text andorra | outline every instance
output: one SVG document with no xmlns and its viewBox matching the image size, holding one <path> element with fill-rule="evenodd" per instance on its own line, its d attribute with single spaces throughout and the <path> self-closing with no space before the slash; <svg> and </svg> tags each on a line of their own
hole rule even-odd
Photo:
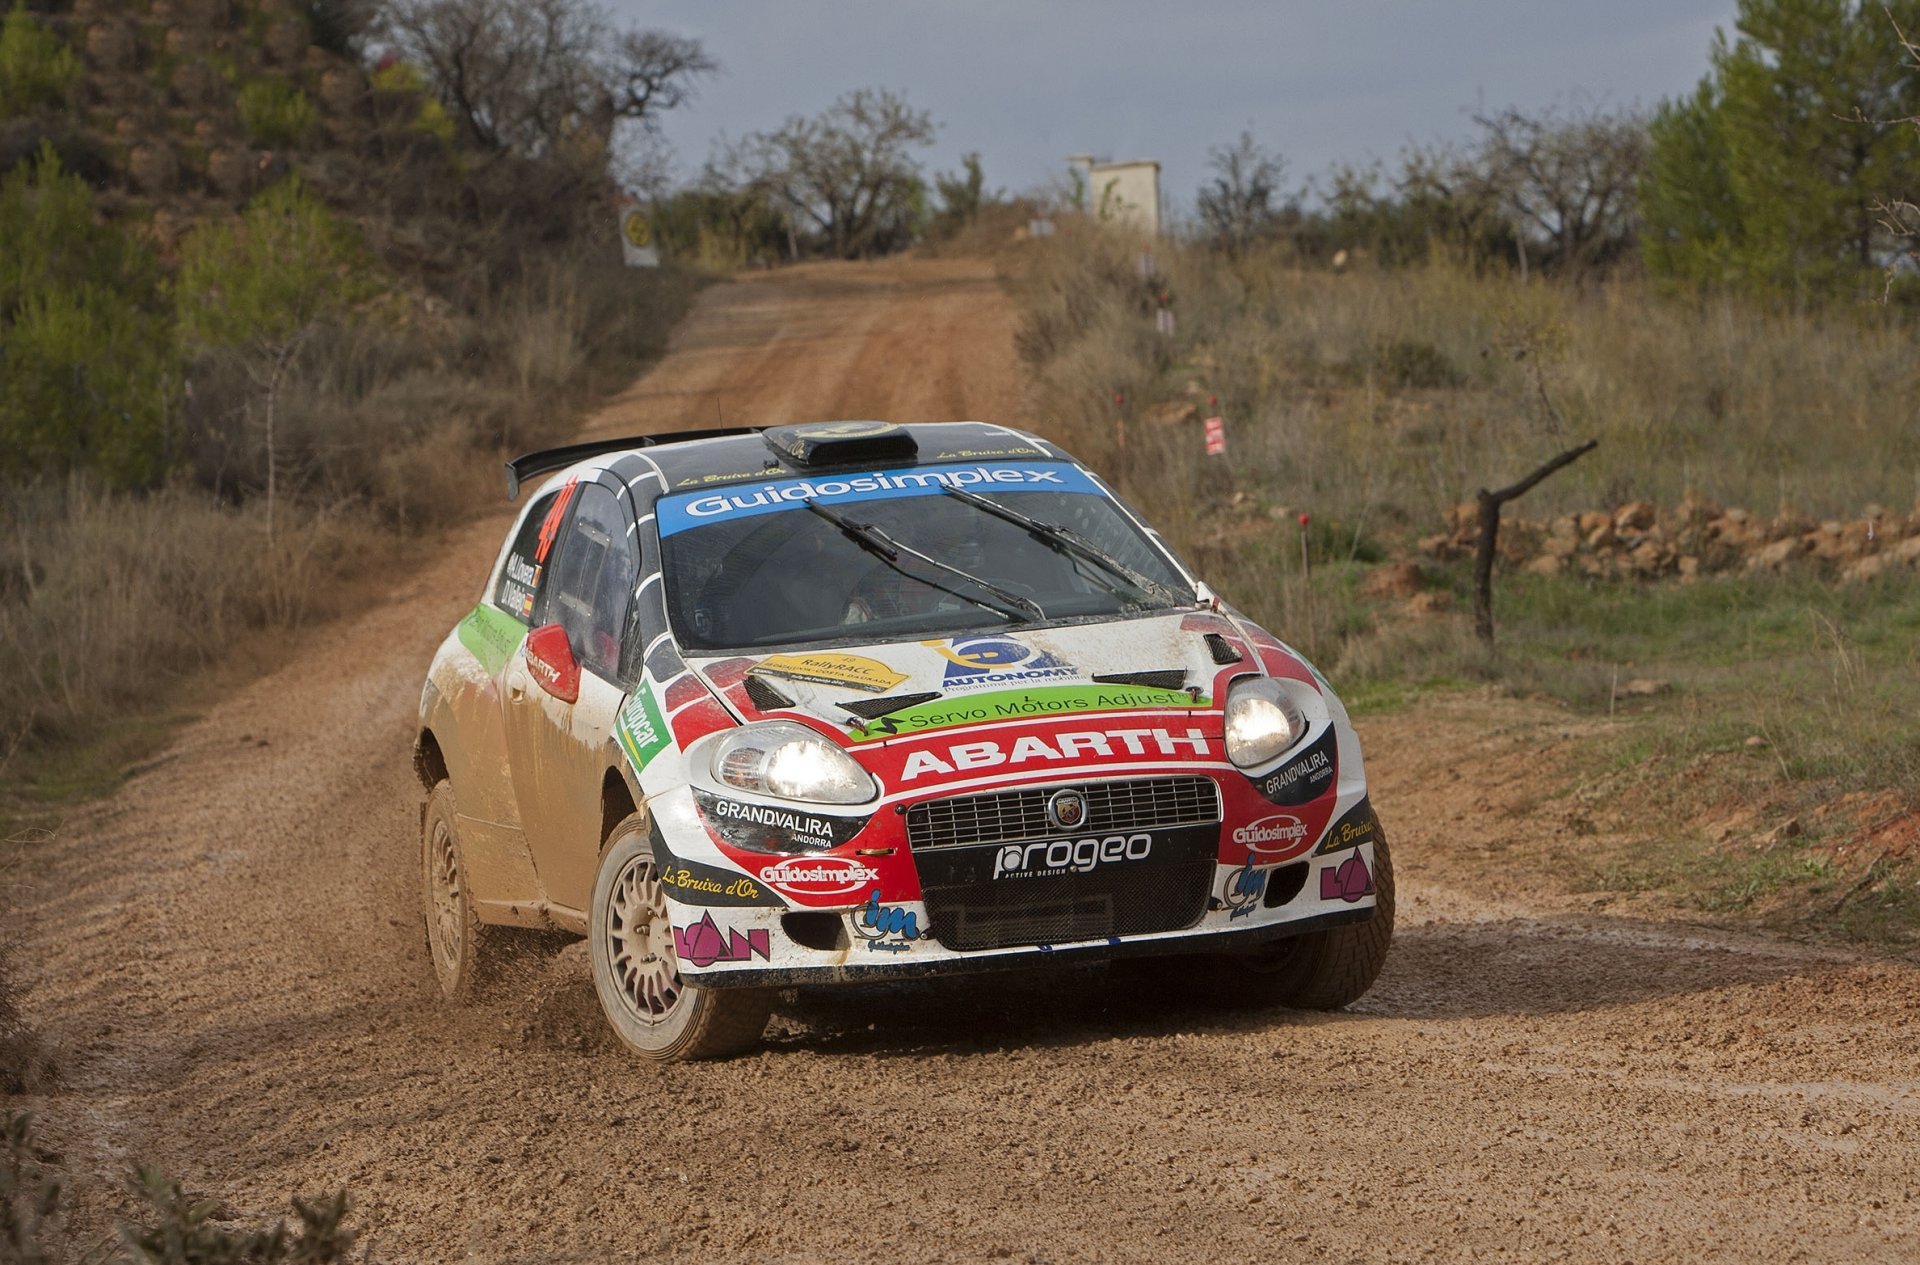
<svg viewBox="0 0 1920 1265">
<path fill-rule="evenodd" d="M 900 779 L 908 782 L 929 773 L 947 774 L 972 769 L 1078 759 L 1089 756 L 1112 757 L 1118 755 L 1205 756 L 1210 753 L 1209 740 L 1200 729 L 1188 729 L 1183 736 L 1159 727 L 1059 733 L 1049 738 L 1025 734 L 1009 744 L 991 740 L 951 744 L 945 748 L 945 759 L 930 750 L 915 751 L 907 758 Z"/>
</svg>

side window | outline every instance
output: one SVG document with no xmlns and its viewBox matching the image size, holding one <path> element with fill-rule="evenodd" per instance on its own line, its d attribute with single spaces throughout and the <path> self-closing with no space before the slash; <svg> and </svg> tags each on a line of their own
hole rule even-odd
<svg viewBox="0 0 1920 1265">
<path fill-rule="evenodd" d="M 551 558 L 551 571 L 537 599 L 537 624 L 559 623 L 566 629 L 572 651 L 582 667 L 608 680 L 618 679 L 620 642 L 638 569 L 638 549 L 625 512 L 613 492 L 598 484 L 580 484 L 574 499 L 573 516 Z"/>
<path fill-rule="evenodd" d="M 561 492 L 553 492 L 535 501 L 521 521 L 509 550 L 493 596 L 493 605 L 524 622 L 530 622 L 539 586 L 565 504 Z"/>
</svg>

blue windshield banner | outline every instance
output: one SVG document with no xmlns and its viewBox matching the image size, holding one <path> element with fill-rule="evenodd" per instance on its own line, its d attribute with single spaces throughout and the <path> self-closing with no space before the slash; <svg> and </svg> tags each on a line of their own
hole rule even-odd
<svg viewBox="0 0 1920 1265">
<path fill-rule="evenodd" d="M 656 503 L 658 531 L 663 538 L 698 526 L 802 508 L 808 500 L 824 506 L 942 494 L 942 488 L 949 486 L 985 494 L 1038 491 L 1101 495 L 1101 491 L 1082 469 L 1064 461 L 915 467 L 844 475 L 827 475 L 737 485 L 721 490 L 665 496 Z"/>
</svg>

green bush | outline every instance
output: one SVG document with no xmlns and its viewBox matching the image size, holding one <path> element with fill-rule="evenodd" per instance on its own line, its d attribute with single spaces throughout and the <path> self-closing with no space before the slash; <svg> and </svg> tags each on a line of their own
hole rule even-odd
<svg viewBox="0 0 1920 1265">
<path fill-rule="evenodd" d="M 140 246 L 110 226 L 94 223 L 90 193 L 83 182 L 65 171 L 49 146 L 0 181 L 0 288 L 0 476 L 21 477 L 90 468 L 120 487 L 146 484 L 158 476 L 165 461 L 164 438 L 171 391 L 179 379 L 153 261 Z"/>
<path fill-rule="evenodd" d="M 42 107 L 61 106 L 83 71 L 75 54 L 27 12 L 24 3 L 16 3 L 0 25 L 0 119 L 16 117 Z"/>
<path fill-rule="evenodd" d="M 259 79 L 248 83 L 239 92 L 236 104 L 248 136 L 255 144 L 265 146 L 295 146 L 304 142 L 312 133 L 318 122 L 317 112 L 311 101 L 296 87 L 283 79 Z"/>
</svg>

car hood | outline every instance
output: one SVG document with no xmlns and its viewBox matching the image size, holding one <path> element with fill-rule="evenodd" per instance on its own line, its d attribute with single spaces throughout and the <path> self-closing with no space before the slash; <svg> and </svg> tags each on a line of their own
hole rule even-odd
<svg viewBox="0 0 1920 1265">
<path fill-rule="evenodd" d="M 1007 632 L 988 632 L 843 648 L 773 653 L 749 659 L 731 658 L 696 661 L 730 696 L 763 713 L 777 711 L 782 697 L 800 710 L 830 721 L 854 742 L 865 736 L 863 725 L 881 725 L 888 734 L 941 715 L 936 727 L 957 722 L 952 712 L 963 702 L 979 709 L 1025 708 L 1005 715 L 1210 704 L 1220 666 L 1207 640 L 1208 633 L 1231 635 L 1231 625 L 1211 612 L 1177 611 L 1129 619 Z M 753 677 L 771 691 L 746 686 Z"/>
</svg>

